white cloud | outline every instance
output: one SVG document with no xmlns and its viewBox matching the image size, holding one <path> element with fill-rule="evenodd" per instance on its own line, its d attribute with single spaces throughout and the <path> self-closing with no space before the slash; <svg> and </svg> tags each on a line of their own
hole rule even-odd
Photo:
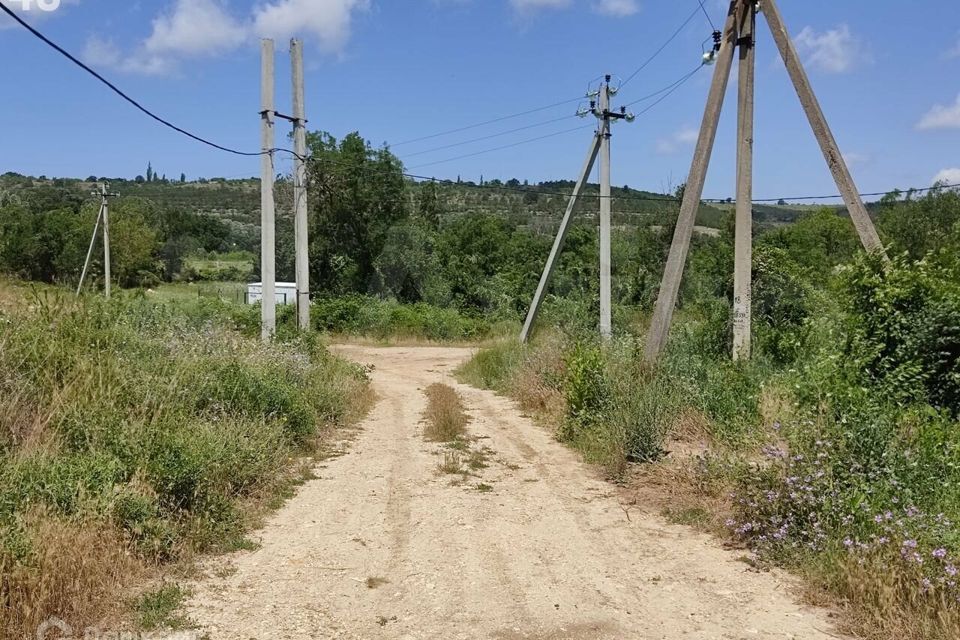
<svg viewBox="0 0 960 640">
<path fill-rule="evenodd" d="M 960 184 L 960 168 L 949 168 L 941 171 L 933 178 L 932 183 L 934 185 L 939 183 L 955 185 Z"/>
<path fill-rule="evenodd" d="M 593 6 L 595 11 L 601 14 L 616 17 L 624 17 L 636 14 L 640 11 L 640 6 L 637 0 L 596 0 Z"/>
<path fill-rule="evenodd" d="M 225 8 L 215 0 L 178 0 L 170 14 L 160 16 L 153 21 L 153 31 L 143 44 L 143 49 L 149 54 L 158 55 L 191 56 L 216 54 L 231 50 L 242 44 L 247 37 L 247 31 L 241 23 L 228 14 Z"/>
<path fill-rule="evenodd" d="M 684 127 L 669 137 L 659 139 L 656 144 L 656 149 L 657 153 L 665 155 L 673 154 L 685 147 L 693 145 L 697 140 L 699 136 L 699 132 L 695 129 L 691 127 Z"/>
<path fill-rule="evenodd" d="M 322 49 L 329 52 L 339 52 L 349 39 L 353 14 L 357 11 L 367 10 L 370 6 L 370 0 L 277 0 L 258 7 L 254 12 L 254 31 L 258 36 L 284 39 L 299 34 L 308 34 L 317 37 Z"/>
<path fill-rule="evenodd" d="M 510 0 L 511 6 L 519 13 L 527 14 L 544 9 L 561 9 L 568 8 L 571 4 L 571 0 Z"/>
<path fill-rule="evenodd" d="M 111 69 L 127 73 L 132 73 L 144 75 L 164 75 L 173 71 L 173 64 L 169 59 L 159 56 L 142 53 L 131 56 L 124 55 L 114 42 L 97 36 L 93 36 L 88 39 L 81 57 L 86 63 L 94 67 Z"/>
<path fill-rule="evenodd" d="M 916 126 L 920 130 L 951 129 L 956 128 L 960 128 L 960 95 L 952 105 L 945 106 L 937 104 L 926 114 L 924 115 Z"/>
<path fill-rule="evenodd" d="M 326 53 L 340 52 L 349 39 L 354 12 L 369 9 L 370 0 L 272 0 L 255 7 L 248 17 L 241 19 L 230 14 L 224 0 L 175 0 L 170 9 L 153 20 L 151 34 L 131 52 L 123 52 L 111 41 L 94 36 L 88 40 L 83 57 L 90 64 L 123 72 L 150 75 L 166 74 L 176 70 L 180 63 L 204 57 L 221 55 L 234 51 L 258 37 L 283 39 L 302 34 Z"/>
<path fill-rule="evenodd" d="M 807 26 L 796 36 L 795 43 L 801 55 L 809 66 L 828 73 L 844 73 L 850 71 L 859 64 L 870 61 L 870 57 L 860 40 L 853 35 L 848 26 L 844 24 L 821 33 L 816 32 L 812 27 Z"/>
</svg>

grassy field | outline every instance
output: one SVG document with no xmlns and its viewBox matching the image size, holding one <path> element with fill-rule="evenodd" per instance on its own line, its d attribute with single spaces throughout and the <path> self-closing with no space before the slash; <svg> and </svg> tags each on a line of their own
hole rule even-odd
<svg viewBox="0 0 960 640">
<path fill-rule="evenodd" d="M 247 282 L 199 282 L 197 283 L 164 283 L 150 290 L 146 296 L 151 299 L 161 302 L 194 302 L 200 299 L 218 299 L 229 303 L 244 304 L 247 287 Z"/>
</svg>

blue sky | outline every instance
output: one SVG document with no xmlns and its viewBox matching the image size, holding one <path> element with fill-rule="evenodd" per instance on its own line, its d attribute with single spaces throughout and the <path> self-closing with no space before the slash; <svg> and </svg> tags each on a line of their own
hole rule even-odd
<svg viewBox="0 0 960 640">
<path fill-rule="evenodd" d="M 395 143 L 582 96 L 590 81 L 606 72 L 626 78 L 697 8 L 696 0 L 373 0 L 62 0 L 57 11 L 21 10 L 24 0 L 1 0 L 164 117 L 224 145 L 253 150 L 259 146 L 259 36 L 277 37 L 277 108 L 288 113 L 290 86 L 286 39 L 296 34 L 306 40 L 309 127 L 329 131 L 338 137 L 355 130 L 376 143 Z M 861 191 L 929 185 L 937 175 L 960 183 L 960 14 L 955 0 L 926 0 L 906 6 L 893 0 L 778 0 Z M 144 172 L 148 161 L 170 177 L 256 176 L 258 160 L 230 156 L 199 145 L 150 121 L 4 17 L 0 15 L 0 53 L 4 61 L 6 91 L 0 114 L 8 125 L 3 137 L 0 170 L 51 176 L 133 176 Z M 440 161 L 591 123 L 574 118 L 575 101 L 523 117 L 394 148 L 412 173 L 457 178 L 574 179 L 592 134 L 588 128 L 495 152 L 444 162 Z M 758 59 L 756 198 L 837 192 L 761 17 Z M 613 143 L 613 182 L 660 191 L 685 181 L 712 68 L 706 68 L 633 124 L 617 126 Z M 702 13 L 645 69 L 623 88 L 615 103 L 628 102 L 665 87 L 696 66 L 711 28 Z M 730 92 L 704 196 L 725 198 L 734 192 L 735 93 Z M 564 117 L 572 117 L 505 136 L 427 153 L 434 148 Z M 707 12 L 719 24 L 726 10 L 720 0 L 705 0 Z"/>
</svg>

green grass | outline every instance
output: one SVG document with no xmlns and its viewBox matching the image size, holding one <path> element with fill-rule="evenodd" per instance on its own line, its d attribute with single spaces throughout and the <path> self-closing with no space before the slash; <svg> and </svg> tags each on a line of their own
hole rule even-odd
<svg viewBox="0 0 960 640">
<path fill-rule="evenodd" d="M 200 283 L 167 283 L 159 285 L 147 294 L 148 298 L 160 302 L 191 302 L 201 299 L 219 299 L 225 302 L 244 304 L 247 287 L 247 282 L 202 282 Z"/>
<path fill-rule="evenodd" d="M 187 593 L 179 585 L 169 584 L 144 594 L 135 602 L 135 609 L 138 616 L 139 627 L 147 631 L 153 631 L 158 629 L 173 630 L 183 629 L 189 627 L 189 622 L 183 615 L 177 612 L 187 597 Z"/>
<path fill-rule="evenodd" d="M 464 314 L 454 308 L 432 306 L 426 303 L 402 304 L 394 301 L 354 295 L 337 298 L 314 299 L 312 315 L 314 326 L 320 331 L 341 335 L 370 338 L 382 341 L 391 341 L 408 339 L 441 342 L 460 342 L 482 340 L 495 333 L 514 329 L 512 325 L 505 327 L 495 325 L 483 317 Z"/>
<path fill-rule="evenodd" d="M 79 301 L 51 289 L 26 300 L 9 311 L 0 311 L 0 470 L 0 564 L 6 580 L 0 581 L 0 601 L 15 612 L 0 623 L 0 636 L 21 638 L 55 610 L 73 611 L 72 625 L 95 621 L 110 598 L 76 609 L 90 594 L 76 593 L 76 584 L 101 583 L 99 595 L 122 587 L 127 576 L 112 571 L 115 556 L 133 558 L 147 568 L 209 550 L 231 550 L 248 546 L 245 534 L 260 512 L 305 476 L 298 461 L 313 455 L 326 431 L 349 421 L 367 397 L 365 371 L 332 357 L 317 340 L 304 336 L 268 347 L 236 330 L 248 327 L 240 308 L 213 301 L 159 304 L 148 299 L 120 296 L 110 303 L 94 296 Z M 69 537 L 94 539 L 114 545 L 77 563 L 62 542 Z"/>
</svg>

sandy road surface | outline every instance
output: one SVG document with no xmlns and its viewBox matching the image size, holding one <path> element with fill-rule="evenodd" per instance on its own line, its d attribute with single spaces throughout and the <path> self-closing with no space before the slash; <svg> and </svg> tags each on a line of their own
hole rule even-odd
<svg viewBox="0 0 960 640">
<path fill-rule="evenodd" d="M 521 414 L 510 400 L 453 382 L 451 371 L 471 355 L 466 348 L 380 348 L 348 346 L 337 350 L 350 359 L 375 365 L 372 382 L 380 399 L 345 456 L 323 463 L 317 474 L 257 535 L 263 547 L 228 558 L 235 570 L 226 577 L 209 577 L 196 584 L 188 613 L 214 639 L 348 638 L 357 639 L 709 639 L 833 639 L 825 614 L 799 606 L 791 597 L 782 575 L 754 573 L 710 538 L 633 510 L 628 519 L 612 488 L 579 463 L 576 456 Z M 422 388 L 435 381 L 449 382 L 460 391 L 473 418 L 469 431 L 493 451 L 490 466 L 464 486 L 451 486 L 450 477 L 437 474 L 439 446 L 422 441 L 420 419 L 425 403 Z M 367 578 L 381 578 L 387 581 L 370 589 Z M 492 486 L 492 492 L 477 491 L 479 482 Z"/>
</svg>

